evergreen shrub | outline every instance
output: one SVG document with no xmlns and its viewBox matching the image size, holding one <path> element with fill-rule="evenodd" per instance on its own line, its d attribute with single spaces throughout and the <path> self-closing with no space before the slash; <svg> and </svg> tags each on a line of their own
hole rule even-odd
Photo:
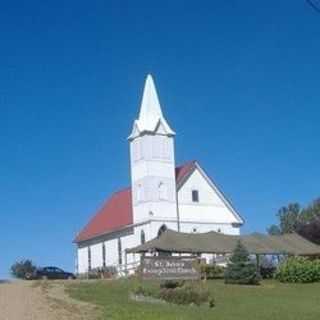
<svg viewBox="0 0 320 320">
<path fill-rule="evenodd" d="M 250 256 L 247 250 L 239 240 L 231 257 L 224 274 L 225 284 L 238 284 L 251 285 L 255 285 L 259 284 L 261 278 L 257 269 L 256 264 L 250 260 Z"/>
</svg>

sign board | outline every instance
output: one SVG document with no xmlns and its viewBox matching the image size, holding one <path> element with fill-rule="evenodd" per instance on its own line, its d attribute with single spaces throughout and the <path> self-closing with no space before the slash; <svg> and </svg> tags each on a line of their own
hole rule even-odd
<svg viewBox="0 0 320 320">
<path fill-rule="evenodd" d="M 146 257 L 146 256 L 142 258 L 141 265 L 142 278 L 145 279 L 173 280 L 194 280 L 200 278 L 200 274 L 198 270 L 196 270 L 195 266 L 197 263 L 197 259 L 194 257 L 178 257 L 166 256 Z"/>
</svg>

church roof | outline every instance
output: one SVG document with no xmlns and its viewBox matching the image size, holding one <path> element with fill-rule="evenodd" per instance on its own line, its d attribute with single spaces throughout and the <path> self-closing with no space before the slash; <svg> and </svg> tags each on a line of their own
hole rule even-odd
<svg viewBox="0 0 320 320">
<path fill-rule="evenodd" d="M 132 200 L 131 189 L 130 187 L 116 192 L 111 196 L 97 213 L 82 230 L 78 234 L 74 242 L 78 243 L 84 241 L 112 232 L 133 224 Z M 176 167 L 176 181 L 178 187 L 194 168 L 196 161 L 190 161 L 180 166 Z"/>
<path fill-rule="evenodd" d="M 134 248 L 127 250 L 130 253 L 140 253 L 152 251 L 162 251 L 180 253 L 206 253 L 225 254 L 232 253 L 239 240 L 246 247 L 250 254 L 258 254 L 279 255 L 286 254 L 308 256 L 320 256 L 320 246 L 313 243 L 295 233 L 280 235 L 266 235 L 257 233 L 248 235 L 228 235 L 212 231 L 205 233 L 184 233 L 171 230 L 167 230 L 158 237 Z"/>
<path fill-rule="evenodd" d="M 132 139 L 144 132 L 155 132 L 161 125 L 166 135 L 175 135 L 174 131 L 170 127 L 163 115 L 162 112 L 158 96 L 154 82 L 152 76 L 149 74 L 146 79 L 143 94 L 139 115 L 138 119 L 134 121 L 133 129 L 129 139 Z"/>
</svg>

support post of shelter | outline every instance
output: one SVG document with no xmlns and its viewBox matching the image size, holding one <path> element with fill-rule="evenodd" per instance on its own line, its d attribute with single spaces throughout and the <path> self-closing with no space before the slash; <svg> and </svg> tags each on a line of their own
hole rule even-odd
<svg viewBox="0 0 320 320">
<path fill-rule="evenodd" d="M 128 276 L 128 271 L 127 258 L 127 254 L 128 254 L 127 250 L 125 250 L 125 275 Z"/>
<path fill-rule="evenodd" d="M 260 274 L 260 255 L 258 254 L 256 254 L 256 263 L 257 273 Z"/>
</svg>

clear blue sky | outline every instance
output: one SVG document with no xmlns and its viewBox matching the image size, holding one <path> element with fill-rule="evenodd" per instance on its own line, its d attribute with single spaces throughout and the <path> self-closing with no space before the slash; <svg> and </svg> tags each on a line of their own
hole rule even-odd
<svg viewBox="0 0 320 320">
<path fill-rule="evenodd" d="M 54 264 L 73 271 L 74 247 L 71 240 L 110 193 L 129 184 L 128 144 L 126 140 L 138 111 L 145 75 L 150 72 L 154 76 L 165 115 L 176 132 L 176 157 L 178 163 L 196 158 L 231 199 L 246 221 L 243 232 L 262 231 L 274 221 L 277 209 L 291 201 L 306 203 L 319 196 L 320 81 L 320 16 L 302 0 L 263 1 L 69 1 L 13 1 L 2 3 L 0 13 L 1 34 L 0 53 L 0 141 L 1 148 L 0 185 L 0 278 L 8 276 L 8 267 L 18 258 L 31 258 L 40 265 Z"/>
</svg>

